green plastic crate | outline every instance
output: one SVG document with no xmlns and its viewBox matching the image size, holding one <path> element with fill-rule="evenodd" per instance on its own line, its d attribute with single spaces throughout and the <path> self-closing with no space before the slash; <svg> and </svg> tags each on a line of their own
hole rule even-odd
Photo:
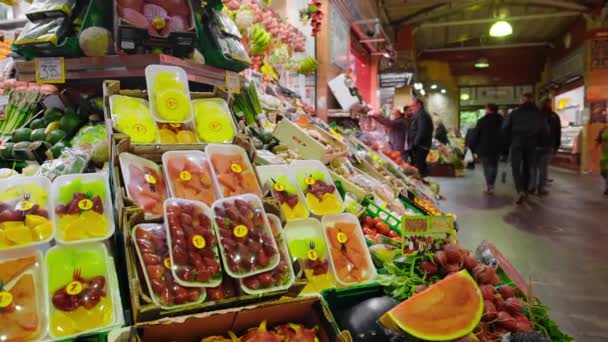
<svg viewBox="0 0 608 342">
<path fill-rule="evenodd" d="M 401 236 L 401 228 L 400 230 L 401 223 L 401 219 L 400 219 L 381 207 L 373 201 L 368 199 L 366 199 L 361 203 L 367 207 L 366 211 L 368 215 L 374 217 L 378 217 L 389 226 L 392 230 L 396 231 Z"/>
</svg>

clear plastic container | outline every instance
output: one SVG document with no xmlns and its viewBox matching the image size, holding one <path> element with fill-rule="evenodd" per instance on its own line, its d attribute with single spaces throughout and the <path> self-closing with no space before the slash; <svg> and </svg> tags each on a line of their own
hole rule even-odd
<svg viewBox="0 0 608 342">
<path fill-rule="evenodd" d="M 287 165 L 267 165 L 255 167 L 257 171 L 264 193 L 269 190 L 272 195 L 279 204 L 285 218 L 289 221 L 296 219 L 306 218 L 310 216 L 305 204 L 305 199 L 293 176 L 290 173 Z"/>
<path fill-rule="evenodd" d="M 377 274 L 368 249 L 357 217 L 351 214 L 339 214 L 327 215 L 322 218 L 322 223 L 326 240 L 328 245 L 329 254 L 332 268 L 336 277 L 337 282 L 345 286 L 370 282 L 374 280 Z"/>
<path fill-rule="evenodd" d="M 86 241 L 90 242 L 106 240 L 113 235 L 115 231 L 113 209 L 107 175 L 103 173 L 91 173 L 87 174 L 62 175 L 55 179 L 53 183 L 53 201 L 55 205 L 55 224 L 57 228 L 56 241 L 66 244 L 78 243 Z"/>
<path fill-rule="evenodd" d="M 235 298 L 241 295 L 242 291 L 239 287 L 239 282 L 235 279 L 224 273 L 222 277 L 222 281 L 221 284 L 215 287 L 209 287 L 205 288 L 206 294 L 206 300 L 209 302 L 217 302 L 230 299 Z"/>
<path fill-rule="evenodd" d="M 210 208 L 201 202 L 181 199 L 167 199 L 164 204 L 164 215 L 167 232 L 169 251 L 171 259 L 173 276 L 180 285 L 187 286 L 215 287 L 221 283 L 222 277 L 217 239 L 213 231 Z"/>
<path fill-rule="evenodd" d="M 93 243 L 64 246 L 55 246 L 47 251 L 45 261 L 47 278 L 49 305 L 49 334 L 54 339 L 67 339 L 85 333 L 100 331 L 113 325 L 116 317 L 113 296 L 113 289 L 109 287 L 111 262 L 104 243 Z"/>
<path fill-rule="evenodd" d="M 43 257 L 41 251 L 9 251 L 0 262 L 0 283 L 2 287 L 0 291 L 0 341 L 37 341 L 47 334 L 47 328 L 48 299 L 46 295 L 46 284 L 44 280 Z"/>
<path fill-rule="evenodd" d="M 257 177 L 246 153 L 244 149 L 236 145 L 208 144 L 205 150 L 209 158 L 212 165 L 212 171 L 217 182 L 220 195 L 224 197 L 228 197 L 246 194 L 254 194 L 261 198 L 261 192 Z"/>
<path fill-rule="evenodd" d="M 208 143 L 228 143 L 232 142 L 236 134 L 237 128 L 230 110 L 225 100 L 220 98 L 208 98 L 206 99 L 198 99 L 193 101 L 194 116 L 196 127 L 196 131 L 201 142 Z"/>
<path fill-rule="evenodd" d="M 204 152 L 193 150 L 195 151 L 173 151 L 165 152 L 162 157 L 163 168 L 169 189 L 170 196 L 174 197 L 201 201 L 210 206 L 218 198 L 217 194 L 218 190 L 212 173 L 210 164 L 206 155 Z"/>
<path fill-rule="evenodd" d="M 161 144 L 191 144 L 198 143 L 199 141 L 196 134 L 194 130 L 194 126 L 192 121 L 187 121 L 183 123 L 157 123 L 159 129 L 160 141 Z"/>
<path fill-rule="evenodd" d="M 279 253 L 260 198 L 254 195 L 249 194 L 227 198 L 216 201 L 212 207 L 213 217 L 215 224 L 216 234 L 220 241 L 220 249 L 225 271 L 234 278 L 243 278 L 271 270 L 279 264 Z"/>
<path fill-rule="evenodd" d="M 327 169 L 324 164 L 317 160 L 293 160 L 290 165 L 291 172 L 304 195 L 307 207 L 310 212 L 317 216 L 340 213 L 344 211 L 345 207 L 343 202 Z"/>
<path fill-rule="evenodd" d="M 192 111 L 190 94 L 187 75 L 185 71 L 180 67 L 161 65 L 150 65 L 145 68 L 146 81 L 150 104 L 150 110 L 155 120 L 159 122 L 178 123 L 183 123 L 192 121 Z"/>
<path fill-rule="evenodd" d="M 183 287 L 176 283 L 175 279 L 172 272 L 172 265 L 169 252 L 166 229 L 163 224 L 139 224 L 134 227 L 131 232 L 131 236 L 145 279 L 152 301 L 157 305 L 164 309 L 172 309 L 176 307 L 201 303 L 205 299 L 206 294 L 203 288 L 189 288 Z"/>
<path fill-rule="evenodd" d="M 149 102 L 143 99 L 134 97 L 119 95 L 112 95 L 110 98 L 110 106 L 112 122 L 115 129 L 129 136 L 132 143 L 145 144 L 159 143 L 159 130 L 149 111 Z"/>
<path fill-rule="evenodd" d="M 309 284 L 303 289 L 302 293 L 320 293 L 322 290 L 335 287 L 336 282 L 331 267 L 330 269 L 327 245 L 322 225 L 317 219 L 311 218 L 289 221 L 283 232 L 291 256 L 293 260 L 299 259 L 303 261 L 305 274 Z"/>
<path fill-rule="evenodd" d="M 20 248 L 27 246 L 45 244 L 51 241 L 55 234 L 54 217 L 52 203 L 49 198 L 51 194 L 51 183 L 48 178 L 40 176 L 32 177 L 17 177 L 0 181 L 0 250 Z"/>
<path fill-rule="evenodd" d="M 163 202 L 167 197 L 165 182 L 161 168 L 155 163 L 151 161 L 123 151 L 119 156 L 120 164 L 127 195 L 133 202 L 144 210 L 147 219 L 153 219 L 160 218 L 163 214 Z"/>
<path fill-rule="evenodd" d="M 280 261 L 277 267 L 269 271 L 252 276 L 240 279 L 241 287 L 245 293 L 255 295 L 271 292 L 285 290 L 291 286 L 295 280 L 295 276 L 288 248 L 283 235 L 281 222 L 279 218 L 272 214 L 268 214 L 267 216 L 275 241 L 279 248 L 280 257 Z"/>
</svg>

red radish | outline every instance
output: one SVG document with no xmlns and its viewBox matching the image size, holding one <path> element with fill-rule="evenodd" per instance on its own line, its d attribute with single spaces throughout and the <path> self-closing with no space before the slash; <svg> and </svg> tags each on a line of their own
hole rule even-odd
<svg viewBox="0 0 608 342">
<path fill-rule="evenodd" d="M 437 251 L 434 256 L 435 263 L 444 266 L 446 263 L 447 265 L 447 257 L 445 252 L 441 251 Z"/>
<path fill-rule="evenodd" d="M 449 263 L 453 263 L 460 264 L 462 263 L 463 256 L 461 252 L 459 247 L 454 244 L 450 244 L 443 245 L 443 250 L 446 254 Z"/>
<path fill-rule="evenodd" d="M 495 275 L 493 275 L 491 280 L 491 284 L 496 286 L 500 284 L 501 282 L 500 278 L 496 275 L 496 273 L 493 274 Z"/>
<path fill-rule="evenodd" d="M 523 306 L 521 302 L 518 298 L 514 297 L 511 297 L 505 300 L 505 310 L 509 312 L 514 314 L 519 312 L 522 310 Z"/>
<path fill-rule="evenodd" d="M 485 265 L 479 265 L 473 269 L 473 275 L 478 284 L 484 285 L 485 284 L 490 284 L 494 275 L 495 275 L 495 271 L 492 267 Z"/>
<path fill-rule="evenodd" d="M 445 265 L 444 268 L 447 273 L 452 273 L 457 272 L 460 270 L 461 266 L 458 264 L 450 264 L 452 263 Z"/>
<path fill-rule="evenodd" d="M 425 260 L 421 262 L 419 266 L 422 271 L 426 274 L 430 275 L 434 274 L 438 272 L 438 268 L 437 265 L 436 265 L 431 262 L 427 260 Z"/>
<path fill-rule="evenodd" d="M 464 258 L 464 265 L 466 269 L 470 272 L 472 272 L 474 268 L 478 265 L 478 262 L 473 257 L 466 255 Z"/>
<path fill-rule="evenodd" d="M 504 298 L 502 299 L 507 299 L 515 296 L 515 292 L 514 288 L 508 285 L 504 286 L 502 286 L 497 289 L 498 293 Z"/>
<path fill-rule="evenodd" d="M 493 301 L 495 305 L 498 310 L 503 310 L 505 303 L 505 302 L 502 297 L 501 298 L 498 294 L 497 296 L 495 296 Z"/>
<path fill-rule="evenodd" d="M 517 330 L 518 331 L 526 332 L 531 331 L 532 331 L 532 325 L 529 319 L 524 315 L 520 313 L 518 313 L 513 316 L 516 322 Z"/>
<path fill-rule="evenodd" d="M 415 292 L 416 294 L 421 292 L 427 289 L 429 287 L 425 285 L 420 285 L 416 288 Z"/>
<path fill-rule="evenodd" d="M 494 301 L 495 292 L 494 287 L 490 285 L 483 285 L 479 287 L 481 292 L 484 299 L 492 301 L 493 299 Z"/>
<path fill-rule="evenodd" d="M 515 319 L 508 313 L 504 311 L 500 311 L 497 315 L 498 324 L 509 331 L 514 331 L 517 329 L 517 325 Z"/>
<path fill-rule="evenodd" d="M 497 317 L 497 311 L 495 305 L 490 301 L 485 299 L 484 303 L 484 307 L 483 320 L 486 321 L 492 321 L 496 319 Z"/>
</svg>

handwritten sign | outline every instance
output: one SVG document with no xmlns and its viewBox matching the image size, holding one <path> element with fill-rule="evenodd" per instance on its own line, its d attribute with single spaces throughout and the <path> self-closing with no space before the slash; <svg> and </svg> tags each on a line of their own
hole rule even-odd
<svg viewBox="0 0 608 342">
<path fill-rule="evenodd" d="M 402 247 L 404 255 L 413 254 L 419 251 L 429 250 L 448 242 L 455 242 L 455 237 L 454 220 L 452 216 L 404 216 L 402 224 Z"/>
<path fill-rule="evenodd" d="M 226 71 L 226 88 L 229 93 L 236 94 L 240 94 L 240 75 L 234 72 L 228 71 Z"/>
<path fill-rule="evenodd" d="M 35 66 L 35 78 L 37 83 L 65 83 L 65 66 L 63 57 L 51 57 L 49 58 L 37 58 L 34 60 Z"/>
</svg>

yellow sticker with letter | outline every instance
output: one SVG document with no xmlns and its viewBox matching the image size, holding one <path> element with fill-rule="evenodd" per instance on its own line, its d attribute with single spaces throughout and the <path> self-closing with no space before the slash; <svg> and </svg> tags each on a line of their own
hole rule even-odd
<svg viewBox="0 0 608 342">
<path fill-rule="evenodd" d="M 213 121 L 209 123 L 209 130 L 213 132 L 218 132 L 222 130 L 222 123 L 217 121 Z"/>
<path fill-rule="evenodd" d="M 248 228 L 244 225 L 238 225 L 233 229 L 233 233 L 235 237 L 242 238 L 246 237 L 248 234 Z"/>
<path fill-rule="evenodd" d="M 171 269 L 171 264 L 170 257 L 165 257 L 163 261 L 164 267 L 167 269 Z"/>
<path fill-rule="evenodd" d="M 11 305 L 13 301 L 13 297 L 11 293 L 7 291 L 0 291 L 0 308 L 5 308 Z"/>
<path fill-rule="evenodd" d="M 285 191 L 285 187 L 282 183 L 276 182 L 273 186 L 274 190 L 278 191 L 279 192 Z"/>
<path fill-rule="evenodd" d="M 144 135 L 147 133 L 147 129 L 144 125 L 137 123 L 136 123 L 132 125 L 133 131 L 137 133 L 136 134 L 140 135 Z"/>
<path fill-rule="evenodd" d="M 177 100 L 174 98 L 170 98 L 172 97 L 168 98 L 167 98 L 166 102 L 167 108 L 169 108 L 171 110 L 175 110 L 177 107 Z"/>
<path fill-rule="evenodd" d="M 79 281 L 71 281 L 66 287 L 66 293 L 70 295 L 76 295 L 80 294 L 83 290 L 83 284 Z"/>
<path fill-rule="evenodd" d="M 190 181 L 192 178 L 192 176 L 190 172 L 188 171 L 183 171 L 179 173 L 179 178 L 184 181 Z"/>
<path fill-rule="evenodd" d="M 65 74 L 66 76 L 64 58 L 62 57 L 51 57 L 49 58 L 34 58 L 35 77 L 36 83 L 65 83 Z"/>
<path fill-rule="evenodd" d="M 231 170 L 235 173 L 241 173 L 243 170 L 241 166 L 242 165 L 236 164 L 238 163 L 233 163 L 231 166 Z"/>
<path fill-rule="evenodd" d="M 305 178 L 305 183 L 308 185 L 313 185 L 317 182 L 316 181 L 312 176 L 309 176 Z"/>
<path fill-rule="evenodd" d="M 27 200 L 23 200 L 23 201 L 18 202 L 15 207 L 17 211 L 18 210 L 23 211 L 27 211 L 31 209 L 33 207 L 33 203 Z"/>
<path fill-rule="evenodd" d="M 151 184 L 155 185 L 157 182 L 156 178 L 153 175 L 147 174 L 144 177 L 144 179 L 150 184 Z"/>
<path fill-rule="evenodd" d="M 197 234 L 192 237 L 192 243 L 194 247 L 198 249 L 202 249 L 205 248 L 206 245 L 206 241 L 204 237 L 202 236 Z"/>
<path fill-rule="evenodd" d="M 346 234 L 342 232 L 338 232 L 336 237 L 338 242 L 342 244 L 346 243 L 348 240 L 348 238 Z"/>
<path fill-rule="evenodd" d="M 78 202 L 78 206 L 80 210 L 85 211 L 91 210 L 93 207 L 93 202 L 89 199 L 83 199 Z"/>
<path fill-rule="evenodd" d="M 318 258 L 318 253 L 313 249 L 309 249 L 307 253 L 307 258 L 311 261 L 316 261 Z"/>
</svg>

